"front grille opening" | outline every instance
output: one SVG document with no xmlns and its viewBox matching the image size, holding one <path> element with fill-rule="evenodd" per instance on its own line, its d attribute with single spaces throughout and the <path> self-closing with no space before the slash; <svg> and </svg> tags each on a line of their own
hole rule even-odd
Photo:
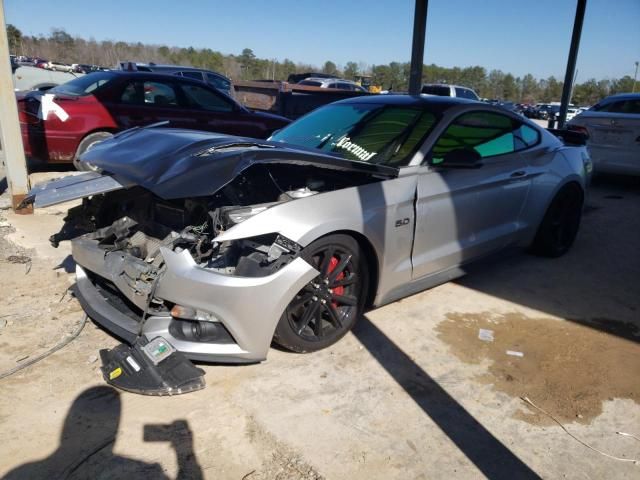
<svg viewBox="0 0 640 480">
<path fill-rule="evenodd" d="M 87 275 L 91 281 L 101 294 L 112 306 L 125 315 L 137 322 L 140 322 L 144 311 L 124 296 L 113 283 L 92 272 L 87 271 Z M 163 305 L 157 305 L 152 302 L 149 308 L 148 315 L 168 315 L 168 309 Z"/>
</svg>

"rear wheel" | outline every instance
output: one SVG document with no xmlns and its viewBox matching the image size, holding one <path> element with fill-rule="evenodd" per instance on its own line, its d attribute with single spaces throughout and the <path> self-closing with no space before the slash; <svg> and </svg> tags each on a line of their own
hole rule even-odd
<svg viewBox="0 0 640 480">
<path fill-rule="evenodd" d="M 334 344 L 351 329 L 362 312 L 367 284 L 367 265 L 361 254 L 358 242 L 348 235 L 336 234 L 324 237 L 309 245 L 302 253 L 302 257 L 321 273 L 300 291 L 286 308 L 275 331 L 274 340 L 284 348 L 297 352 L 308 352 L 320 350 Z"/>
<path fill-rule="evenodd" d="M 566 253 L 574 243 L 579 227 L 582 213 L 583 201 L 583 194 L 579 186 L 571 184 L 562 188 L 556 195 L 550 205 L 541 223 L 532 246 L 533 253 L 550 257 L 558 257 Z"/>
<path fill-rule="evenodd" d="M 78 161 L 79 157 L 84 153 L 89 150 L 98 143 L 104 140 L 113 136 L 113 134 L 109 132 L 95 132 L 88 135 L 79 143 L 73 162 L 74 166 L 76 170 L 85 171 L 90 169 L 86 165 Z"/>
</svg>

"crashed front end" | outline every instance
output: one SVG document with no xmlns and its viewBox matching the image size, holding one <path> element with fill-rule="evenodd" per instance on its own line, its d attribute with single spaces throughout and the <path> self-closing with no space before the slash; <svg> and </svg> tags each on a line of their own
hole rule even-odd
<svg viewBox="0 0 640 480">
<path fill-rule="evenodd" d="M 289 301 L 305 284 L 317 275 L 317 270 L 297 256 L 300 247 L 282 237 L 251 239 L 215 245 L 207 234 L 192 227 L 181 231 L 169 230 L 149 223 L 141 224 L 128 217 L 122 217 L 109 226 L 72 240 L 73 256 L 76 262 L 77 296 L 84 309 L 94 321 L 131 343 L 140 333 L 150 340 L 160 335 L 190 359 L 220 362 L 257 362 L 265 359 L 276 324 Z"/>
<path fill-rule="evenodd" d="M 280 204 L 389 178 L 397 172 L 369 165 L 357 165 L 338 159 L 280 148 L 270 144 L 197 132 L 142 130 L 102 142 L 82 158 L 95 170 L 34 188 L 26 201 L 37 207 L 83 197 L 82 205 L 69 211 L 64 228 L 52 238 L 53 244 L 70 238 L 77 269 L 76 295 L 84 309 L 94 321 L 132 344 L 140 335 L 150 341 L 161 336 L 190 359 L 214 362 L 257 362 L 265 359 L 277 324 L 287 305 L 319 272 L 299 255 L 304 246 L 280 234 L 283 225 L 273 225 L 272 233 L 246 238 L 217 241 L 243 221 Z"/>
</svg>

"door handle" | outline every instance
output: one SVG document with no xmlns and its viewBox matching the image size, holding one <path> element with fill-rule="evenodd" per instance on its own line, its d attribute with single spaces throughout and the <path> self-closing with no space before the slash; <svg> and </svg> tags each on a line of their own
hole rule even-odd
<svg viewBox="0 0 640 480">
<path fill-rule="evenodd" d="M 526 171 L 522 170 L 514 172 L 510 175 L 511 178 L 515 178 L 522 177 L 526 175 Z"/>
</svg>

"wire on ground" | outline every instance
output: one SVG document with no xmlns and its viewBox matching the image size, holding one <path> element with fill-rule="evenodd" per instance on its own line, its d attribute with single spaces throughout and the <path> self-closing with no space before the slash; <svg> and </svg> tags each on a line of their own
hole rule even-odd
<svg viewBox="0 0 640 480">
<path fill-rule="evenodd" d="M 536 405 L 527 397 L 520 397 L 523 401 L 541 412 L 547 416 L 560 426 L 568 435 L 581 444 L 586 447 L 604 456 L 618 461 L 627 462 L 631 462 L 636 465 L 640 465 L 640 459 L 630 459 L 617 457 L 597 449 L 574 435 L 559 421 L 552 415 L 540 407 Z M 640 440 L 637 436 L 623 432 L 616 432 L 616 434 L 633 438 L 640 441 Z"/>
<path fill-rule="evenodd" d="M 88 317 L 85 313 L 82 321 L 78 325 L 75 331 L 70 335 L 64 338 L 57 344 L 43 353 L 29 360 L 22 363 L 11 369 L 4 372 L 0 373 L 0 380 L 9 376 L 40 361 L 64 347 L 78 336 L 86 324 Z"/>
</svg>

